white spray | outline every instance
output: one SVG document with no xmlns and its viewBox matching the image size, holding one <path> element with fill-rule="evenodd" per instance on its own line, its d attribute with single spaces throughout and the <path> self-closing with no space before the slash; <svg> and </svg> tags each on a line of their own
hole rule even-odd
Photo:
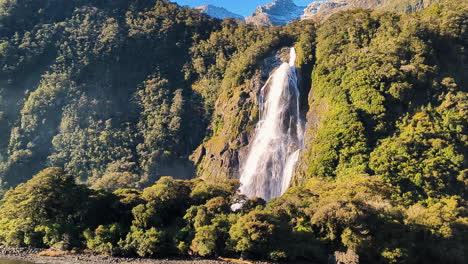
<svg viewBox="0 0 468 264">
<path fill-rule="evenodd" d="M 295 49 L 291 47 L 289 63 L 283 63 L 272 75 L 260 92 L 260 119 L 256 127 L 255 133 L 247 158 L 241 166 L 240 170 L 241 192 L 249 197 L 259 197 L 268 200 L 282 195 L 289 187 L 295 165 L 298 159 L 300 150 L 303 145 L 303 125 L 300 117 L 299 102 L 298 78 L 295 66 L 296 56 Z"/>
</svg>

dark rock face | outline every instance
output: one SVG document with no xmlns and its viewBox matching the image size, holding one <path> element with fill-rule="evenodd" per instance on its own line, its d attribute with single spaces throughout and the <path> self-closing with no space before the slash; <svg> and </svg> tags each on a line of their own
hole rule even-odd
<svg viewBox="0 0 468 264">
<path fill-rule="evenodd" d="M 264 81 L 259 70 L 248 84 L 237 87 L 233 93 L 223 92 L 217 102 L 215 108 L 215 119 L 219 119 L 222 126 L 214 131 L 218 131 L 210 139 L 205 142 L 192 154 L 191 159 L 197 167 L 197 176 L 206 179 L 239 178 L 239 161 L 246 151 L 249 142 L 250 142 L 257 118 L 257 94 L 261 88 L 261 85 Z"/>
</svg>

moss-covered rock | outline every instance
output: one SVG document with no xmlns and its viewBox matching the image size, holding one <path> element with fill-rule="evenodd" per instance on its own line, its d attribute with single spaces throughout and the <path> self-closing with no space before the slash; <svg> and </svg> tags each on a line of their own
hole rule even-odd
<svg viewBox="0 0 468 264">
<path fill-rule="evenodd" d="M 249 142 L 251 141 L 259 116 L 258 103 L 258 94 L 272 72 L 283 62 L 289 60 L 289 55 L 286 49 L 282 48 L 272 55 L 264 59 L 258 64 L 256 72 L 253 77 L 248 80 L 243 84 L 229 89 L 222 90 L 216 102 L 212 121 L 210 127 L 212 135 L 206 139 L 204 143 L 195 150 L 191 157 L 191 159 L 197 167 L 197 176 L 209 180 L 229 178 L 239 178 L 239 166 L 241 162 L 247 154 Z"/>
</svg>

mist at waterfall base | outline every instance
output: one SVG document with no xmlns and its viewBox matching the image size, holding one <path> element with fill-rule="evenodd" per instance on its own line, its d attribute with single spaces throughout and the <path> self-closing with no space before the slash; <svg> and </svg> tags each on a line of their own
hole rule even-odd
<svg viewBox="0 0 468 264">
<path fill-rule="evenodd" d="M 245 161 L 241 164 L 240 171 L 240 192 L 248 197 L 258 197 L 268 200 L 280 196 L 288 189 L 304 138 L 303 123 L 300 117 L 298 79 L 297 72 L 295 67 L 296 57 L 295 49 L 291 47 L 289 63 L 284 62 L 280 67 L 276 69 L 260 92 L 259 100 L 260 118 L 255 130 L 255 134 L 249 148 L 249 152 Z"/>
</svg>

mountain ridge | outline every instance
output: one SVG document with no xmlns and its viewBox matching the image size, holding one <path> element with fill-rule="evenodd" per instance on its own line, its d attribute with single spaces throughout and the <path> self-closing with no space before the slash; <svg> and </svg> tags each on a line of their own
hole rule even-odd
<svg viewBox="0 0 468 264">
<path fill-rule="evenodd" d="M 283 26 L 292 21 L 300 18 L 303 11 L 305 7 L 301 7 L 296 5 L 292 0 L 277 0 L 258 7 L 252 14 L 252 15 L 246 18 L 246 22 L 260 26 L 274 26 L 279 25 Z"/>
<path fill-rule="evenodd" d="M 308 19 L 325 20 L 330 16 L 338 12 L 348 10 L 355 8 L 359 8 L 375 10 L 382 10 L 400 13 L 408 13 L 417 11 L 428 7 L 434 3 L 442 2 L 444 0 L 331 0 L 329 1 L 320 1 L 312 2 L 304 11 L 302 19 Z"/>
<path fill-rule="evenodd" d="M 313 1 L 308 5 L 304 7 L 296 5 L 292 0 L 276 0 L 258 7 L 250 16 L 246 18 L 246 22 L 252 24 L 259 26 L 283 26 L 297 19 L 305 20 L 308 19 L 314 19 L 320 21 L 326 20 L 331 15 L 338 12 L 355 8 L 390 11 L 402 13 L 407 13 L 416 11 L 427 7 L 434 3 L 440 2 L 444 0 L 325 0 Z"/>
<path fill-rule="evenodd" d="M 234 18 L 244 22 L 245 18 L 244 17 L 238 14 L 234 13 L 230 11 L 225 8 L 208 4 L 206 4 L 194 8 L 198 10 L 199 10 L 203 13 L 208 15 L 214 18 L 222 19 L 229 18 Z"/>
</svg>

